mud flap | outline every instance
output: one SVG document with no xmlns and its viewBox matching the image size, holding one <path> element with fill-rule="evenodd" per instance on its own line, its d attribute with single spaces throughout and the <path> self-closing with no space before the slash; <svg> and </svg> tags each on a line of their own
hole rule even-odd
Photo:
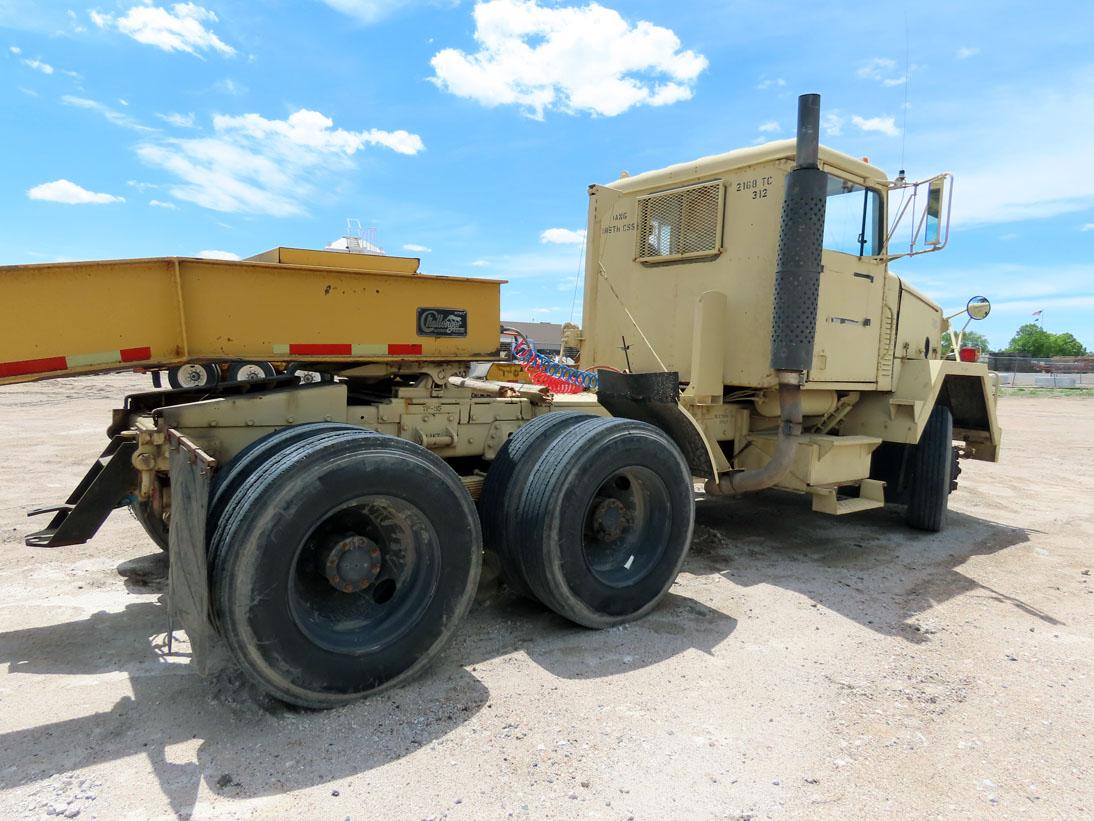
<svg viewBox="0 0 1094 821">
<path fill-rule="evenodd" d="M 626 374 L 600 370 L 598 374 L 599 386 L 597 392 L 597 401 L 614 416 L 644 421 L 661 429 L 678 445 L 694 476 L 710 479 L 716 478 L 716 471 L 705 441 L 695 421 L 679 404 L 680 387 L 678 372 Z"/>
<path fill-rule="evenodd" d="M 209 581 L 206 547 L 206 520 L 212 475 L 217 463 L 175 430 L 168 431 L 171 489 L 171 513 L 169 533 L 169 606 L 172 623 L 179 625 L 186 631 L 191 647 L 191 664 L 199 675 L 209 674 L 218 637 L 211 621 Z"/>
</svg>

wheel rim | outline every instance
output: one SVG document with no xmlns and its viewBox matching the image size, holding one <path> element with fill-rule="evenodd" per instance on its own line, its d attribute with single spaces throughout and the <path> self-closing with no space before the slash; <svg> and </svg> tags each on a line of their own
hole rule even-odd
<svg viewBox="0 0 1094 821">
<path fill-rule="evenodd" d="M 201 387 L 206 385 L 210 376 L 207 371 L 202 365 L 191 363 L 179 367 L 177 373 L 177 377 L 180 384 L 185 387 Z"/>
<path fill-rule="evenodd" d="M 607 477 L 599 486 L 585 512 L 582 534 L 582 553 L 590 573 L 600 582 L 613 588 L 632 585 L 649 574 L 658 564 L 665 550 L 671 526 L 665 511 L 671 510 L 671 500 L 668 488 L 659 476 L 647 468 L 636 466 L 618 470 Z"/>
<path fill-rule="evenodd" d="M 334 652 L 352 654 L 372 653 L 399 640 L 421 617 L 430 604 L 438 582 L 441 559 L 439 538 L 423 512 L 411 503 L 395 497 L 371 495 L 349 502 L 329 512 L 298 547 L 289 580 L 289 604 L 293 621 L 312 643 Z"/>
<path fill-rule="evenodd" d="M 262 367 L 256 364 L 250 363 L 240 365 L 236 373 L 236 381 L 256 381 L 266 378 L 266 373 Z"/>
</svg>

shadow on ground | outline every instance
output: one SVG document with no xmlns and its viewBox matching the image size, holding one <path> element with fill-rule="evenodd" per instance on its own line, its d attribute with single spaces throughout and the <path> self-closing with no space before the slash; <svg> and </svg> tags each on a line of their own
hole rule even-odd
<svg viewBox="0 0 1094 821">
<path fill-rule="evenodd" d="M 163 600 L 130 604 L 121 612 L 100 612 L 82 620 L 0 633 L 0 659 L 13 675 L 127 675 L 134 696 L 121 699 L 109 710 L 0 735 L 0 791 L 52 776 L 139 754 L 146 755 L 176 815 L 190 816 L 202 788 L 237 799 L 287 792 L 353 776 L 405 756 L 447 735 L 485 707 L 490 692 L 467 667 L 521 651 L 560 679 L 593 679 L 632 671 L 694 648 L 709 652 L 733 630 L 737 621 L 688 599 L 670 594 L 643 623 L 605 631 L 581 629 L 500 587 L 471 613 L 455 640 L 424 675 L 403 687 L 337 710 L 315 712 L 292 709 L 258 696 L 235 670 L 223 670 L 204 681 L 190 671 L 183 658 L 167 659 L 162 645 L 167 615 Z M 165 590 L 166 560 L 162 553 L 123 562 L 118 568 L 130 592 L 153 593 Z M 192 743 L 197 750 L 171 750 Z M 244 771 L 229 762 L 248 762 Z"/>
<path fill-rule="evenodd" d="M 1025 602 L 977 582 L 958 568 L 973 556 L 992 554 L 1029 541 L 1028 531 L 951 510 L 944 530 L 938 534 L 915 531 L 905 525 L 901 508 L 886 508 L 840 517 L 813 514 L 800 495 L 771 491 L 739 499 L 701 498 L 697 504 L 696 531 L 686 569 L 695 574 L 717 573 L 741 587 L 766 584 L 798 592 L 818 604 L 876 631 L 918 643 L 930 640 L 920 629 L 918 619 L 939 604 L 962 594 L 983 595 L 1012 605 L 1050 624 L 1061 624 L 1054 617 Z"/>
<path fill-rule="evenodd" d="M 449 734 L 486 706 L 491 694 L 473 673 L 475 664 L 522 652 L 551 674 L 568 680 L 605 678 L 655 664 L 691 649 L 709 653 L 734 632 L 736 619 L 686 597 L 671 594 L 642 622 L 606 631 L 584 630 L 501 588 L 485 595 L 453 642 L 424 676 L 398 689 L 337 710 L 314 713 L 263 702 L 230 670 L 204 681 L 162 654 L 167 612 L 162 601 L 130 604 L 122 612 L 98 613 L 86 619 L 0 634 L 0 663 L 8 663 L 10 674 L 127 675 L 134 693 L 105 711 L 0 735 L 0 789 L 9 789 L 64 772 L 142 753 L 147 756 L 175 813 L 184 817 L 193 811 L 202 783 L 212 792 L 239 799 L 300 789 L 360 774 L 405 756 Z M 956 569 L 971 556 L 992 553 L 1029 540 L 1025 531 L 953 512 L 943 534 L 917 534 L 904 528 L 899 511 L 880 510 L 841 519 L 813 515 L 797 495 L 770 493 L 740 500 L 700 499 L 694 543 L 683 571 L 697 575 L 718 574 L 737 586 L 768 584 L 795 591 L 874 630 L 917 642 L 928 640 L 914 622 L 936 604 L 963 593 L 980 593 L 1005 601 L 1053 624 L 1057 621 L 1028 604 L 977 583 Z M 166 573 L 166 557 L 159 553 L 122 563 L 118 568 L 131 592 L 163 592 Z M 172 751 L 172 746 L 189 744 L 196 750 Z M 324 767 L 302 766 L 320 759 Z"/>
</svg>

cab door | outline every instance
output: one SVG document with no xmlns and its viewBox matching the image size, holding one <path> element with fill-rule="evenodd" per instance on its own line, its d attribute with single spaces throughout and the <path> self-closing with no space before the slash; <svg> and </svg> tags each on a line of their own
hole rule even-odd
<svg viewBox="0 0 1094 821">
<path fill-rule="evenodd" d="M 882 198 L 880 191 L 867 187 L 861 179 L 857 181 L 829 172 L 828 188 L 814 358 L 808 377 L 809 382 L 876 383 L 885 276 Z"/>
</svg>

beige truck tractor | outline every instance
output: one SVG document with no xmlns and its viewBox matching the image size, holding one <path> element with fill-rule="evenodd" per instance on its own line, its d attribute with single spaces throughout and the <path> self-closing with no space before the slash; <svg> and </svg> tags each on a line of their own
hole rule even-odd
<svg viewBox="0 0 1094 821">
<path fill-rule="evenodd" d="M 171 388 L 131 394 L 112 415 L 106 447 L 64 503 L 32 512 L 49 520 L 26 544 L 47 549 L 88 541 L 114 509 L 129 508 L 169 558 L 168 617 L 186 630 L 199 674 L 229 658 L 263 691 L 298 706 L 330 707 L 398 684 L 430 664 L 471 605 L 486 555 L 515 589 L 585 628 L 604 628 L 638 618 L 655 608 L 675 579 L 692 538 L 695 482 L 716 496 L 774 488 L 810 495 L 814 509 L 834 515 L 901 502 L 913 527 L 939 529 L 957 471 L 954 456 L 995 461 L 1000 439 L 989 372 L 982 363 L 940 359 L 940 338 L 952 317 L 886 270 L 890 259 L 944 246 L 949 177 L 891 183 L 873 166 L 818 146 L 819 97 L 799 100 L 799 137 L 591 187 L 583 327 L 568 327 L 564 350 L 581 350 L 577 365 L 545 357 L 520 332 L 500 326 L 500 281 L 423 275 L 412 258 L 279 248 L 242 261 L 162 258 L 0 267 L 0 384 L 133 369 L 168 374 Z M 914 227 L 908 247 L 895 250 L 888 210 L 897 194 Z M 513 361 L 498 365 L 499 330 L 511 336 Z M 987 302 L 972 300 L 969 316 L 984 315 Z"/>
</svg>

